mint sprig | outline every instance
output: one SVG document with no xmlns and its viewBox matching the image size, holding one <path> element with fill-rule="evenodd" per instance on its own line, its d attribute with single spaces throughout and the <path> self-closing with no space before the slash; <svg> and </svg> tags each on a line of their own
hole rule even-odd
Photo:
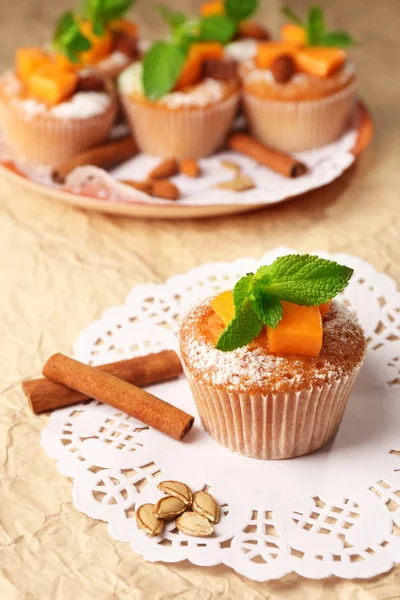
<svg viewBox="0 0 400 600">
<path fill-rule="evenodd" d="M 213 16 L 203 17 L 199 23 L 199 32 L 198 41 L 210 41 L 219 42 L 222 44 L 228 43 L 234 36 L 236 32 L 237 26 L 236 22 L 232 18 L 227 15 L 211 15 Z"/>
<path fill-rule="evenodd" d="M 110 21 L 120 19 L 133 7 L 135 0 L 86 0 L 83 9 L 83 16 L 91 21 L 93 30 L 94 33 L 99 36 L 103 35 L 106 27 Z"/>
<path fill-rule="evenodd" d="M 287 301 L 306 306 L 317 306 L 332 299 L 346 287 L 353 273 L 351 268 L 316 256 L 292 254 L 278 258 L 271 265 L 260 267 L 255 274 L 249 273 L 237 282 L 233 291 L 233 298 L 235 309 L 235 315 L 218 340 L 216 345 L 217 349 L 224 351 L 231 351 L 246 345 L 252 341 L 261 331 L 264 324 L 274 329 L 283 317 L 283 310 L 281 301 Z"/>
<path fill-rule="evenodd" d="M 143 61 L 143 84 L 145 95 L 151 100 L 157 100 L 169 92 L 174 86 L 178 79 L 185 61 L 186 55 L 180 45 L 173 41 L 158 41 L 152 45 L 146 54 Z"/>
<path fill-rule="evenodd" d="M 281 12 L 288 20 L 304 28 L 306 32 L 307 46 L 344 47 L 349 47 L 355 45 L 355 40 L 346 32 L 341 30 L 329 31 L 326 28 L 324 13 L 322 8 L 317 5 L 312 5 L 309 9 L 306 19 L 303 22 L 293 10 L 286 6 L 282 7 Z"/>
<path fill-rule="evenodd" d="M 159 13 L 163 20 L 167 23 L 169 27 L 173 30 L 181 26 L 186 23 L 188 19 L 185 14 L 179 11 L 175 11 L 166 6 L 160 4 L 153 7 Z"/>
<path fill-rule="evenodd" d="M 238 22 L 247 19 L 256 12 L 259 4 L 259 0 L 225 0 L 224 5 L 226 14 L 235 21 Z"/>
<path fill-rule="evenodd" d="M 62 13 L 57 23 L 52 43 L 53 47 L 59 52 L 67 56 L 68 59 L 72 62 L 79 62 L 79 54 L 90 49 L 91 47 L 91 43 L 80 31 L 79 25 L 72 11 L 67 11 Z"/>
</svg>

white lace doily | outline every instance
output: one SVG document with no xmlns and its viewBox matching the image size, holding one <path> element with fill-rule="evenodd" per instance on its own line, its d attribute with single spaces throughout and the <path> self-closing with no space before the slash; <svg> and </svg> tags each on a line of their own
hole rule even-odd
<svg viewBox="0 0 400 600">
<path fill-rule="evenodd" d="M 196 415 L 195 426 L 183 443 L 175 441 L 112 408 L 93 401 L 54 412 L 42 436 L 42 444 L 48 454 L 56 458 L 59 472 L 74 479 L 73 502 L 77 509 L 92 518 L 107 521 L 110 535 L 119 540 L 129 542 L 135 551 L 151 561 L 177 562 L 186 559 L 197 565 L 208 566 L 223 563 L 249 578 L 261 581 L 280 577 L 292 571 L 310 578 L 322 578 L 332 574 L 346 578 L 367 578 L 388 570 L 400 558 L 400 294 L 392 280 L 358 258 L 342 254 L 317 253 L 354 267 L 355 273 L 343 299 L 356 311 L 369 339 L 368 357 L 355 386 L 337 436 L 330 444 L 314 454 L 287 461 L 260 461 L 233 454 L 213 441 L 201 427 L 194 402 L 184 379 L 152 386 L 152 392 Z M 277 248 L 259 260 L 245 259 L 230 263 L 208 264 L 172 278 L 162 285 L 139 285 L 131 291 L 124 305 L 108 309 L 101 319 L 89 325 L 80 335 L 75 345 L 75 356 L 82 361 L 97 364 L 168 348 L 177 348 L 177 334 L 182 316 L 191 304 L 217 291 L 231 287 L 239 276 L 290 251 Z M 160 537 L 149 538 L 137 528 L 134 516 L 135 505 L 154 501 L 161 496 L 156 487 L 161 478 L 183 480 L 194 490 L 208 486 L 223 508 L 224 515 L 212 538 L 196 538 L 183 535 L 170 523 Z"/>
</svg>

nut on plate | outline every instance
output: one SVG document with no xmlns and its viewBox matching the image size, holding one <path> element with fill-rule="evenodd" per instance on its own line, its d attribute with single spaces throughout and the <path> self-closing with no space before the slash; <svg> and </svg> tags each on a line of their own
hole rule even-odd
<svg viewBox="0 0 400 600">
<path fill-rule="evenodd" d="M 177 186 L 167 179 L 160 179 L 158 180 L 154 180 L 152 192 L 153 196 L 156 196 L 168 200 L 172 200 L 172 201 L 180 199 L 180 192 Z"/>
<path fill-rule="evenodd" d="M 190 177 L 195 178 L 199 177 L 201 173 L 201 171 L 200 167 L 198 163 L 195 159 L 188 158 L 184 159 L 180 162 L 180 173 L 186 175 Z"/>
<path fill-rule="evenodd" d="M 178 530 L 185 534 L 190 536 L 207 537 L 213 534 L 214 529 L 208 520 L 204 517 L 194 512 L 187 511 L 180 515 L 176 520 L 176 526 Z"/>
<path fill-rule="evenodd" d="M 192 493 L 189 487 L 185 483 L 170 480 L 159 483 L 157 487 L 161 491 L 169 495 L 179 499 L 188 505 L 191 505 L 193 497 Z"/>
<path fill-rule="evenodd" d="M 192 507 L 193 511 L 200 515 L 204 517 L 209 521 L 214 524 L 218 523 L 220 519 L 220 507 L 211 494 L 202 490 L 195 493 L 193 497 Z"/>
<path fill-rule="evenodd" d="M 137 508 L 135 514 L 136 520 L 138 527 L 142 530 L 148 535 L 152 537 L 158 535 L 163 531 L 164 527 L 164 521 L 158 519 L 153 515 L 153 511 L 156 505 L 148 503 L 149 504 L 144 504 Z"/>
<path fill-rule="evenodd" d="M 176 158 L 169 158 L 164 160 L 155 167 L 149 174 L 149 179 L 166 179 L 175 175 L 179 173 L 179 164 Z"/>
<path fill-rule="evenodd" d="M 158 501 L 154 508 L 153 513 L 154 517 L 158 519 L 167 520 L 175 518 L 182 513 L 187 509 L 187 503 L 180 499 L 176 497 L 170 496 L 165 496 Z"/>
</svg>

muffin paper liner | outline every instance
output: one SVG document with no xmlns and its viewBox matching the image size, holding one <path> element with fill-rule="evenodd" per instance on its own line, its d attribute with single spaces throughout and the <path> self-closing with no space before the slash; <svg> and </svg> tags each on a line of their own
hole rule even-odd
<svg viewBox="0 0 400 600">
<path fill-rule="evenodd" d="M 243 105 L 252 133 L 263 143 L 283 151 L 294 152 L 315 148 L 333 142 L 342 133 L 355 106 L 357 82 L 353 81 L 343 89 L 336 93 L 320 99 L 304 101 L 284 101 L 263 99 L 244 91 L 243 96 Z"/>
<path fill-rule="evenodd" d="M 353 373 L 339 378 L 333 384 L 327 384 L 298 392 L 270 394 L 235 393 L 206 385 L 194 377 L 184 365 L 185 373 L 195 400 L 202 424 L 206 431 L 220 444 L 239 454 L 258 459 L 288 459 L 313 452 L 328 442 L 335 434 L 340 424 L 352 387 L 360 368 L 356 368 Z"/>
<path fill-rule="evenodd" d="M 141 151 L 161 157 L 190 158 L 201 158 L 213 153 L 221 147 L 231 127 L 239 102 L 239 94 L 235 93 L 223 101 L 203 107 L 182 107 L 173 109 L 160 105 L 153 106 L 139 102 L 127 96 L 122 96 L 123 105 L 134 136 Z"/>
<path fill-rule="evenodd" d="M 9 104 L 0 98 L 0 124 L 3 140 L 13 158 L 26 167 L 55 167 L 80 153 L 104 142 L 107 138 L 116 116 L 117 108 L 116 100 L 112 97 L 112 101 L 103 113 L 85 118 L 56 118 L 46 114 L 27 115 L 25 111 L 17 106 Z"/>
</svg>

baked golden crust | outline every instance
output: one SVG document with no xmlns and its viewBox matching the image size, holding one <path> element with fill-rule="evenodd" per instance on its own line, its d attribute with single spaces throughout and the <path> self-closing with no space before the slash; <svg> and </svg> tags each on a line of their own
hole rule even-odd
<svg viewBox="0 0 400 600">
<path fill-rule="evenodd" d="M 331 309 L 323 321 L 323 345 L 320 355 L 315 358 L 292 356 L 276 356 L 269 354 L 267 341 L 263 338 L 256 340 L 246 347 L 230 352 L 221 352 L 214 347 L 219 333 L 214 311 L 211 307 L 208 300 L 194 309 L 184 320 L 181 330 L 180 347 L 183 362 L 192 375 L 204 384 L 237 393 L 259 393 L 266 394 L 287 393 L 307 390 L 325 383 L 332 383 L 346 375 L 351 375 L 362 362 L 365 354 L 366 342 L 363 331 L 353 314 L 344 305 L 332 301 Z"/>
<path fill-rule="evenodd" d="M 349 62 L 345 63 L 341 69 L 326 78 L 322 78 L 311 74 L 301 73 L 296 74 L 289 82 L 283 83 L 277 83 L 270 70 L 264 69 L 257 69 L 253 60 L 248 60 L 241 66 L 240 73 L 244 90 L 250 94 L 262 99 L 285 101 L 301 101 L 314 100 L 326 97 L 336 93 L 345 88 L 356 80 L 356 76 L 353 64 Z"/>
</svg>

